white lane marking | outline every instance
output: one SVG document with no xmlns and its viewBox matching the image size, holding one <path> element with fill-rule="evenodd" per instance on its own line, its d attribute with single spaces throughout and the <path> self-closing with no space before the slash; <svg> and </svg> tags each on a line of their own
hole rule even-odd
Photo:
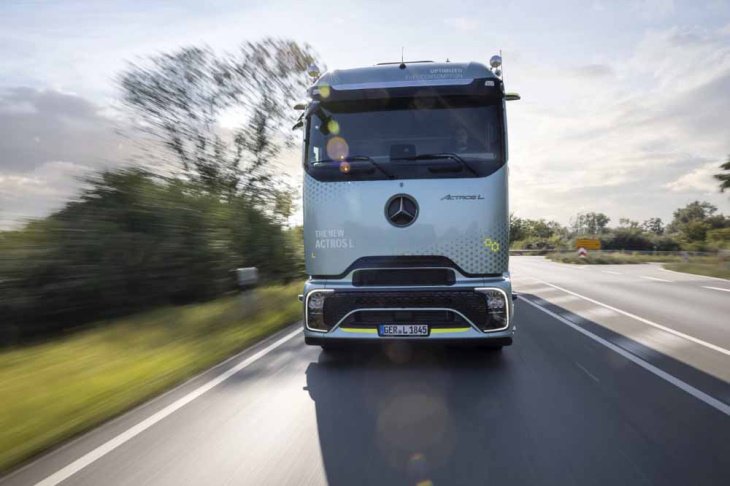
<svg viewBox="0 0 730 486">
<path fill-rule="evenodd" d="M 642 278 L 655 281 L 661 282 L 665 282 L 670 283 L 675 281 L 663 279 L 649 276 L 639 276 Z"/>
<path fill-rule="evenodd" d="M 579 363 L 577 362 L 575 362 L 576 366 L 582 370 L 584 372 L 591 378 L 596 382 L 599 382 L 600 380 Z"/>
<path fill-rule="evenodd" d="M 727 292 L 730 292 L 730 289 L 714 287 L 710 286 L 703 286 L 703 288 L 715 290 Z"/>
<path fill-rule="evenodd" d="M 619 309 L 566 289 L 538 279 L 536 279 L 549 286 L 567 293 L 578 297 L 626 316 L 637 320 L 643 323 L 665 331 L 678 336 L 726 355 L 730 357 L 730 350 L 721 347 L 688 335 L 628 312 Z"/>
<path fill-rule="evenodd" d="M 602 318 L 615 317 L 618 315 L 613 311 L 603 307 L 592 307 L 592 308 L 581 310 L 580 313 L 582 315 L 589 318 Z"/>
<path fill-rule="evenodd" d="M 580 300 L 579 298 L 574 296 L 568 295 L 562 295 L 558 297 L 553 297 L 549 298 L 548 302 L 555 304 L 562 303 L 578 301 Z"/>
<path fill-rule="evenodd" d="M 681 272 L 670 270 L 663 268 L 658 268 L 658 270 L 677 274 L 685 276 L 698 277 L 696 278 L 703 279 L 716 280 L 724 282 L 730 282 L 730 280 L 718 277 L 707 276 L 705 275 L 701 275 L 685 272 Z"/>
<path fill-rule="evenodd" d="M 616 272 L 612 271 L 603 270 L 602 273 L 610 274 L 615 275 L 621 275 L 621 273 L 620 272 Z"/>
<path fill-rule="evenodd" d="M 113 438 L 36 484 L 36 486 L 55 486 L 104 456 L 194 400 L 239 372 L 302 332 L 301 328 L 280 339 L 246 359 L 226 372 L 213 379 L 122 433 Z"/>
<path fill-rule="evenodd" d="M 726 415 L 730 416 L 730 406 L 722 402 L 683 381 L 647 362 L 618 346 L 605 339 L 590 332 L 555 313 L 534 303 L 529 299 L 523 298 L 522 300 L 553 317 L 589 338 L 603 345 L 612 350 L 641 367 L 693 396 Z"/>
</svg>

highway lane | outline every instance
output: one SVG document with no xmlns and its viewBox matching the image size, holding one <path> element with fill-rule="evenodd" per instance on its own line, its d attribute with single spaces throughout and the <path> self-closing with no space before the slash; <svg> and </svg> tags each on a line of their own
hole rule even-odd
<svg viewBox="0 0 730 486">
<path fill-rule="evenodd" d="M 518 279 L 522 276 L 531 276 L 654 321 L 666 323 L 676 330 L 730 349 L 730 282 L 701 276 L 663 271 L 659 265 L 650 264 L 638 265 L 594 265 L 580 266 L 551 262 L 541 257 L 511 257 L 511 269 Z M 728 293 L 705 287 L 724 288 Z"/>
<path fill-rule="evenodd" d="M 670 357 L 722 380 L 730 383 L 730 293 L 719 289 L 730 289 L 730 281 L 665 271 L 658 265 L 600 265 L 580 266 L 551 262 L 541 257 L 513 257 L 511 263 L 515 288 L 529 292 L 542 299 L 627 338 L 624 348 L 633 348 L 632 352 L 643 352 L 634 345 L 638 342 L 649 349 Z"/>
<path fill-rule="evenodd" d="M 684 371 L 638 352 L 628 357 L 565 323 L 576 322 L 588 333 L 609 331 L 600 324 L 585 318 L 596 305 L 580 301 L 549 302 L 571 294 L 539 290 L 547 286 L 534 280 L 542 262 L 514 260 L 515 284 L 526 294 L 517 306 L 518 340 L 500 353 L 456 350 L 390 348 L 384 353 L 354 353 L 331 356 L 303 344 L 302 334 L 291 328 L 162 397 L 36 461 L 0 482 L 1 486 L 38 484 L 87 485 L 320 485 L 393 484 L 397 485 L 552 484 L 662 484 L 728 484 L 730 461 L 726 460 L 730 415 L 691 394 L 683 385 L 699 388 L 729 404 L 728 384 L 693 368 Z M 557 284 L 570 285 L 571 277 L 557 281 L 555 276 L 589 270 L 565 269 L 544 276 Z M 62 482 L 55 482 L 59 471 L 71 472 Z M 623 342 L 622 353 L 639 349 Z M 629 326 L 630 317 L 611 316 Z M 672 383 L 661 372 L 683 381 Z"/>
</svg>

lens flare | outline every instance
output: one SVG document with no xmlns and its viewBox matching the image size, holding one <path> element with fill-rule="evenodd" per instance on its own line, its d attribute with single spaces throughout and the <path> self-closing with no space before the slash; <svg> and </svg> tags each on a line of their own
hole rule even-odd
<svg viewBox="0 0 730 486">
<path fill-rule="evenodd" d="M 330 134 L 335 135 L 339 135 L 340 131 L 340 126 L 339 124 L 336 120 L 332 119 L 328 121 L 327 125 L 327 129 Z"/>
<path fill-rule="evenodd" d="M 318 88 L 319 94 L 322 99 L 325 99 L 329 97 L 331 93 L 330 86 L 326 85 L 319 85 Z"/>
<path fill-rule="evenodd" d="M 344 138 L 337 136 L 330 139 L 327 143 L 326 150 L 329 157 L 334 160 L 342 160 L 346 159 L 349 153 L 349 147 L 347 143 Z"/>
<path fill-rule="evenodd" d="M 349 163 L 345 161 L 343 161 L 342 163 L 341 161 L 340 168 L 339 166 L 341 172 L 346 174 L 350 172 L 351 168 Z"/>
</svg>

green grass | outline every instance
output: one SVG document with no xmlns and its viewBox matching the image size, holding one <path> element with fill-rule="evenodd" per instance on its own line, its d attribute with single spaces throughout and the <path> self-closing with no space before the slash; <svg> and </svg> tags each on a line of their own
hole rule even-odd
<svg viewBox="0 0 730 486">
<path fill-rule="evenodd" d="M 300 318 L 301 306 L 296 297 L 302 287 L 301 282 L 285 286 L 275 286 L 259 289 L 259 313 L 243 319 L 240 298 L 233 296 L 202 304 L 165 308 L 117 320 L 99 323 L 91 329 L 46 343 L 9 350 L 0 353 L 0 472 L 40 452 L 111 418 L 179 383 Z"/>
<path fill-rule="evenodd" d="M 663 265 L 663 267 L 669 270 L 707 276 L 730 279 L 730 260 L 726 260 L 722 262 L 706 263 L 697 262 L 679 263 L 675 263 Z"/>
<path fill-rule="evenodd" d="M 572 264 L 588 265 L 595 264 L 634 264 L 656 262 L 663 263 L 664 268 L 675 271 L 722 278 L 730 279 L 730 257 L 724 256 L 698 256 L 685 258 L 680 255 L 658 255 L 636 254 L 608 254 L 589 252 L 587 258 L 580 258 L 575 252 L 569 253 L 549 253 L 546 258 L 558 262 Z"/>
<path fill-rule="evenodd" d="M 632 253 L 625 253 L 621 254 L 615 253 L 597 253 L 589 251 L 586 258 L 580 258 L 576 252 L 567 253 L 551 253 L 545 256 L 551 260 L 563 263 L 588 265 L 593 264 L 634 264 L 654 262 L 674 262 L 681 261 L 681 256 L 671 255 L 655 255 Z"/>
</svg>

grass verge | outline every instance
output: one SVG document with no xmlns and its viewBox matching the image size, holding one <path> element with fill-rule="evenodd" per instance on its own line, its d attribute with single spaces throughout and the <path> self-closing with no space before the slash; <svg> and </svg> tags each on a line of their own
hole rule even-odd
<svg viewBox="0 0 730 486">
<path fill-rule="evenodd" d="M 290 285 L 266 287 L 258 290 L 258 313 L 244 319 L 240 297 L 232 296 L 202 304 L 164 308 L 125 318 L 101 323 L 89 330 L 46 343 L 3 351 L 0 355 L 0 472 L 4 472 L 25 459 L 124 412 L 299 319 L 301 315 L 301 306 L 296 297 L 303 285 L 299 282 Z"/>
<path fill-rule="evenodd" d="M 683 256 L 675 255 L 620 254 L 606 254 L 589 252 L 587 258 L 580 258 L 576 253 L 552 253 L 545 256 L 550 260 L 563 263 L 584 265 L 599 264 L 634 264 L 656 262 L 663 263 L 663 267 L 669 270 L 700 275 L 730 279 L 730 257 L 722 256 L 689 257 L 686 261 Z"/>
<path fill-rule="evenodd" d="M 580 258 L 575 251 L 570 253 L 551 253 L 545 256 L 550 260 L 564 263 L 585 265 L 596 264 L 634 264 L 654 262 L 678 262 L 682 260 L 681 256 L 671 255 L 656 255 L 632 253 L 602 253 L 588 252 L 587 258 Z"/>
<path fill-rule="evenodd" d="M 710 263 L 693 262 L 685 263 L 674 263 L 662 265 L 664 268 L 674 271 L 714 277 L 728 279 L 730 280 L 730 260 L 725 260 L 724 262 Z"/>
</svg>

